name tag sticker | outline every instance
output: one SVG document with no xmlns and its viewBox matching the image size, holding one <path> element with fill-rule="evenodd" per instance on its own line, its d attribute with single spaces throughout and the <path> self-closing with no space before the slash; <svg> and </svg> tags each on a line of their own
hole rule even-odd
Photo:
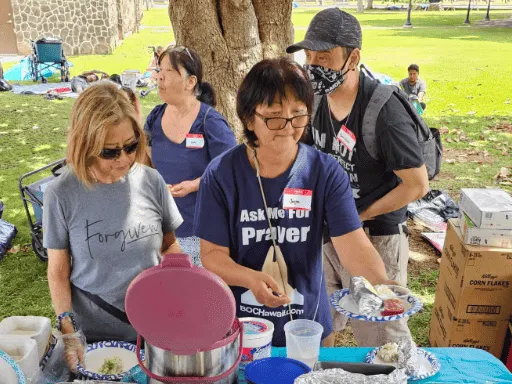
<svg viewBox="0 0 512 384">
<path fill-rule="evenodd" d="M 342 125 L 340 130 L 336 138 L 339 142 L 343 144 L 351 153 L 356 143 L 356 138 L 353 132 L 348 129 L 345 125 Z"/>
<path fill-rule="evenodd" d="M 291 188 L 287 188 L 284 190 L 283 205 L 283 209 L 304 210 L 311 211 L 312 194 L 312 190 L 308 190 Z"/>
<path fill-rule="evenodd" d="M 186 148 L 188 148 L 199 149 L 204 147 L 204 138 L 202 134 L 187 134 L 186 137 Z"/>
</svg>

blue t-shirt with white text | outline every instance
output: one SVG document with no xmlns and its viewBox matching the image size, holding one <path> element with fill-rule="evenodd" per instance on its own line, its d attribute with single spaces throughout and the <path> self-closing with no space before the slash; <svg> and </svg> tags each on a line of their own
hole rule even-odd
<svg viewBox="0 0 512 384">
<path fill-rule="evenodd" d="M 341 236 L 361 227 L 347 174 L 334 159 L 304 144 L 299 144 L 298 154 L 292 166 L 281 175 L 273 179 L 261 178 L 275 237 L 285 259 L 292 301 L 291 306 L 270 309 L 258 303 L 251 291 L 241 287 L 230 286 L 236 300 L 238 317 L 256 316 L 272 321 L 275 327 L 273 346 L 285 346 L 284 324 L 290 320 L 290 308 L 294 319 L 314 319 L 324 326 L 324 338 L 332 332 L 332 320 L 322 269 L 322 231 L 325 222 L 331 237 Z M 270 231 L 256 174 L 250 164 L 244 145 L 239 145 L 213 160 L 201 179 L 194 223 L 195 235 L 212 243 L 229 248 L 231 258 L 240 265 L 259 271 L 263 270 L 268 251 L 272 244 Z M 311 210 L 283 209 L 284 191 L 288 188 L 311 192 Z"/>
<path fill-rule="evenodd" d="M 174 185 L 186 180 L 194 180 L 201 176 L 212 159 L 236 145 L 236 139 L 227 122 L 221 114 L 207 104 L 201 103 L 200 110 L 190 129 L 189 134 L 202 136 L 204 140 L 204 146 L 200 148 L 187 148 L 186 139 L 181 143 L 173 143 L 164 133 L 162 127 L 162 117 L 168 104 L 157 105 L 147 117 L 144 129 L 149 139 L 149 143 L 151 147 L 152 161 L 155 167 L 162 176 L 167 184 Z M 193 192 L 183 197 L 175 197 L 174 199 L 184 220 L 183 224 L 176 230 L 176 237 L 188 237 L 193 236 L 193 223 L 197 192 Z"/>
</svg>

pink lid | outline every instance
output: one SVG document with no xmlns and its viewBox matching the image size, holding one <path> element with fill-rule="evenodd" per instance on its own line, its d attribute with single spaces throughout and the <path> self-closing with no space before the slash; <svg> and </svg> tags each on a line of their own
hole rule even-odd
<svg viewBox="0 0 512 384">
<path fill-rule="evenodd" d="M 130 322 L 135 329 L 152 345 L 178 354 L 187 355 L 194 354 L 202 350 L 208 350 L 214 344 L 225 337 L 232 327 L 235 316 L 235 300 L 228 286 L 218 277 L 205 269 L 192 265 L 190 257 L 184 254 L 170 254 L 164 256 L 161 264 L 146 270 L 140 274 L 133 280 L 128 289 L 125 300 L 125 309 Z"/>
</svg>

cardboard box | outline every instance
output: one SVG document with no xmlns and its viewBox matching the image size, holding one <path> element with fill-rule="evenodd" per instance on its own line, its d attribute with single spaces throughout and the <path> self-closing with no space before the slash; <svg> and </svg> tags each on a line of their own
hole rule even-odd
<svg viewBox="0 0 512 384">
<path fill-rule="evenodd" d="M 464 211 L 460 211 L 459 218 L 459 222 L 461 229 L 464 243 L 472 245 L 480 245 L 492 247 L 512 248 L 512 229 L 479 228 L 475 224 L 467 215 Z"/>
<path fill-rule="evenodd" d="M 469 189 L 463 188 L 461 191 L 459 208 L 466 213 L 473 222 L 480 228 L 489 228 L 512 229 L 512 197 L 507 193 L 500 189 Z"/>
<path fill-rule="evenodd" d="M 457 318 L 478 317 L 483 317 L 494 320 L 501 320 L 508 319 L 512 312 L 512 249 L 468 245 L 463 243 L 461 231 L 457 225 L 457 220 L 449 220 L 446 238 L 444 246 L 436 295 L 436 303 L 443 295 L 449 303 L 453 316 Z"/>
<path fill-rule="evenodd" d="M 484 350 L 501 359 L 505 336 L 508 328 L 509 320 L 493 320 L 478 318 L 459 318 L 451 317 L 447 303 L 436 302 L 433 309 L 430 327 L 429 339 L 432 347 L 472 347 Z"/>
<path fill-rule="evenodd" d="M 502 361 L 508 369 L 512 372 L 512 319 L 509 323 L 509 324 L 506 336 L 501 359 Z"/>
</svg>

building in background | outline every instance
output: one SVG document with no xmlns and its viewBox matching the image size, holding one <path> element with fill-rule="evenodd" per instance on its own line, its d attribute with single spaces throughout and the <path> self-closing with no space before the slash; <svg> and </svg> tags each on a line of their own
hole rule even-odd
<svg viewBox="0 0 512 384">
<path fill-rule="evenodd" d="M 122 42 L 123 38 L 138 30 L 146 4 L 144 0 L 0 0 L 0 54 L 26 54 L 31 51 L 30 40 L 36 40 L 43 37 L 58 37 L 62 39 L 65 55 L 102 54 L 109 54 Z"/>
</svg>

